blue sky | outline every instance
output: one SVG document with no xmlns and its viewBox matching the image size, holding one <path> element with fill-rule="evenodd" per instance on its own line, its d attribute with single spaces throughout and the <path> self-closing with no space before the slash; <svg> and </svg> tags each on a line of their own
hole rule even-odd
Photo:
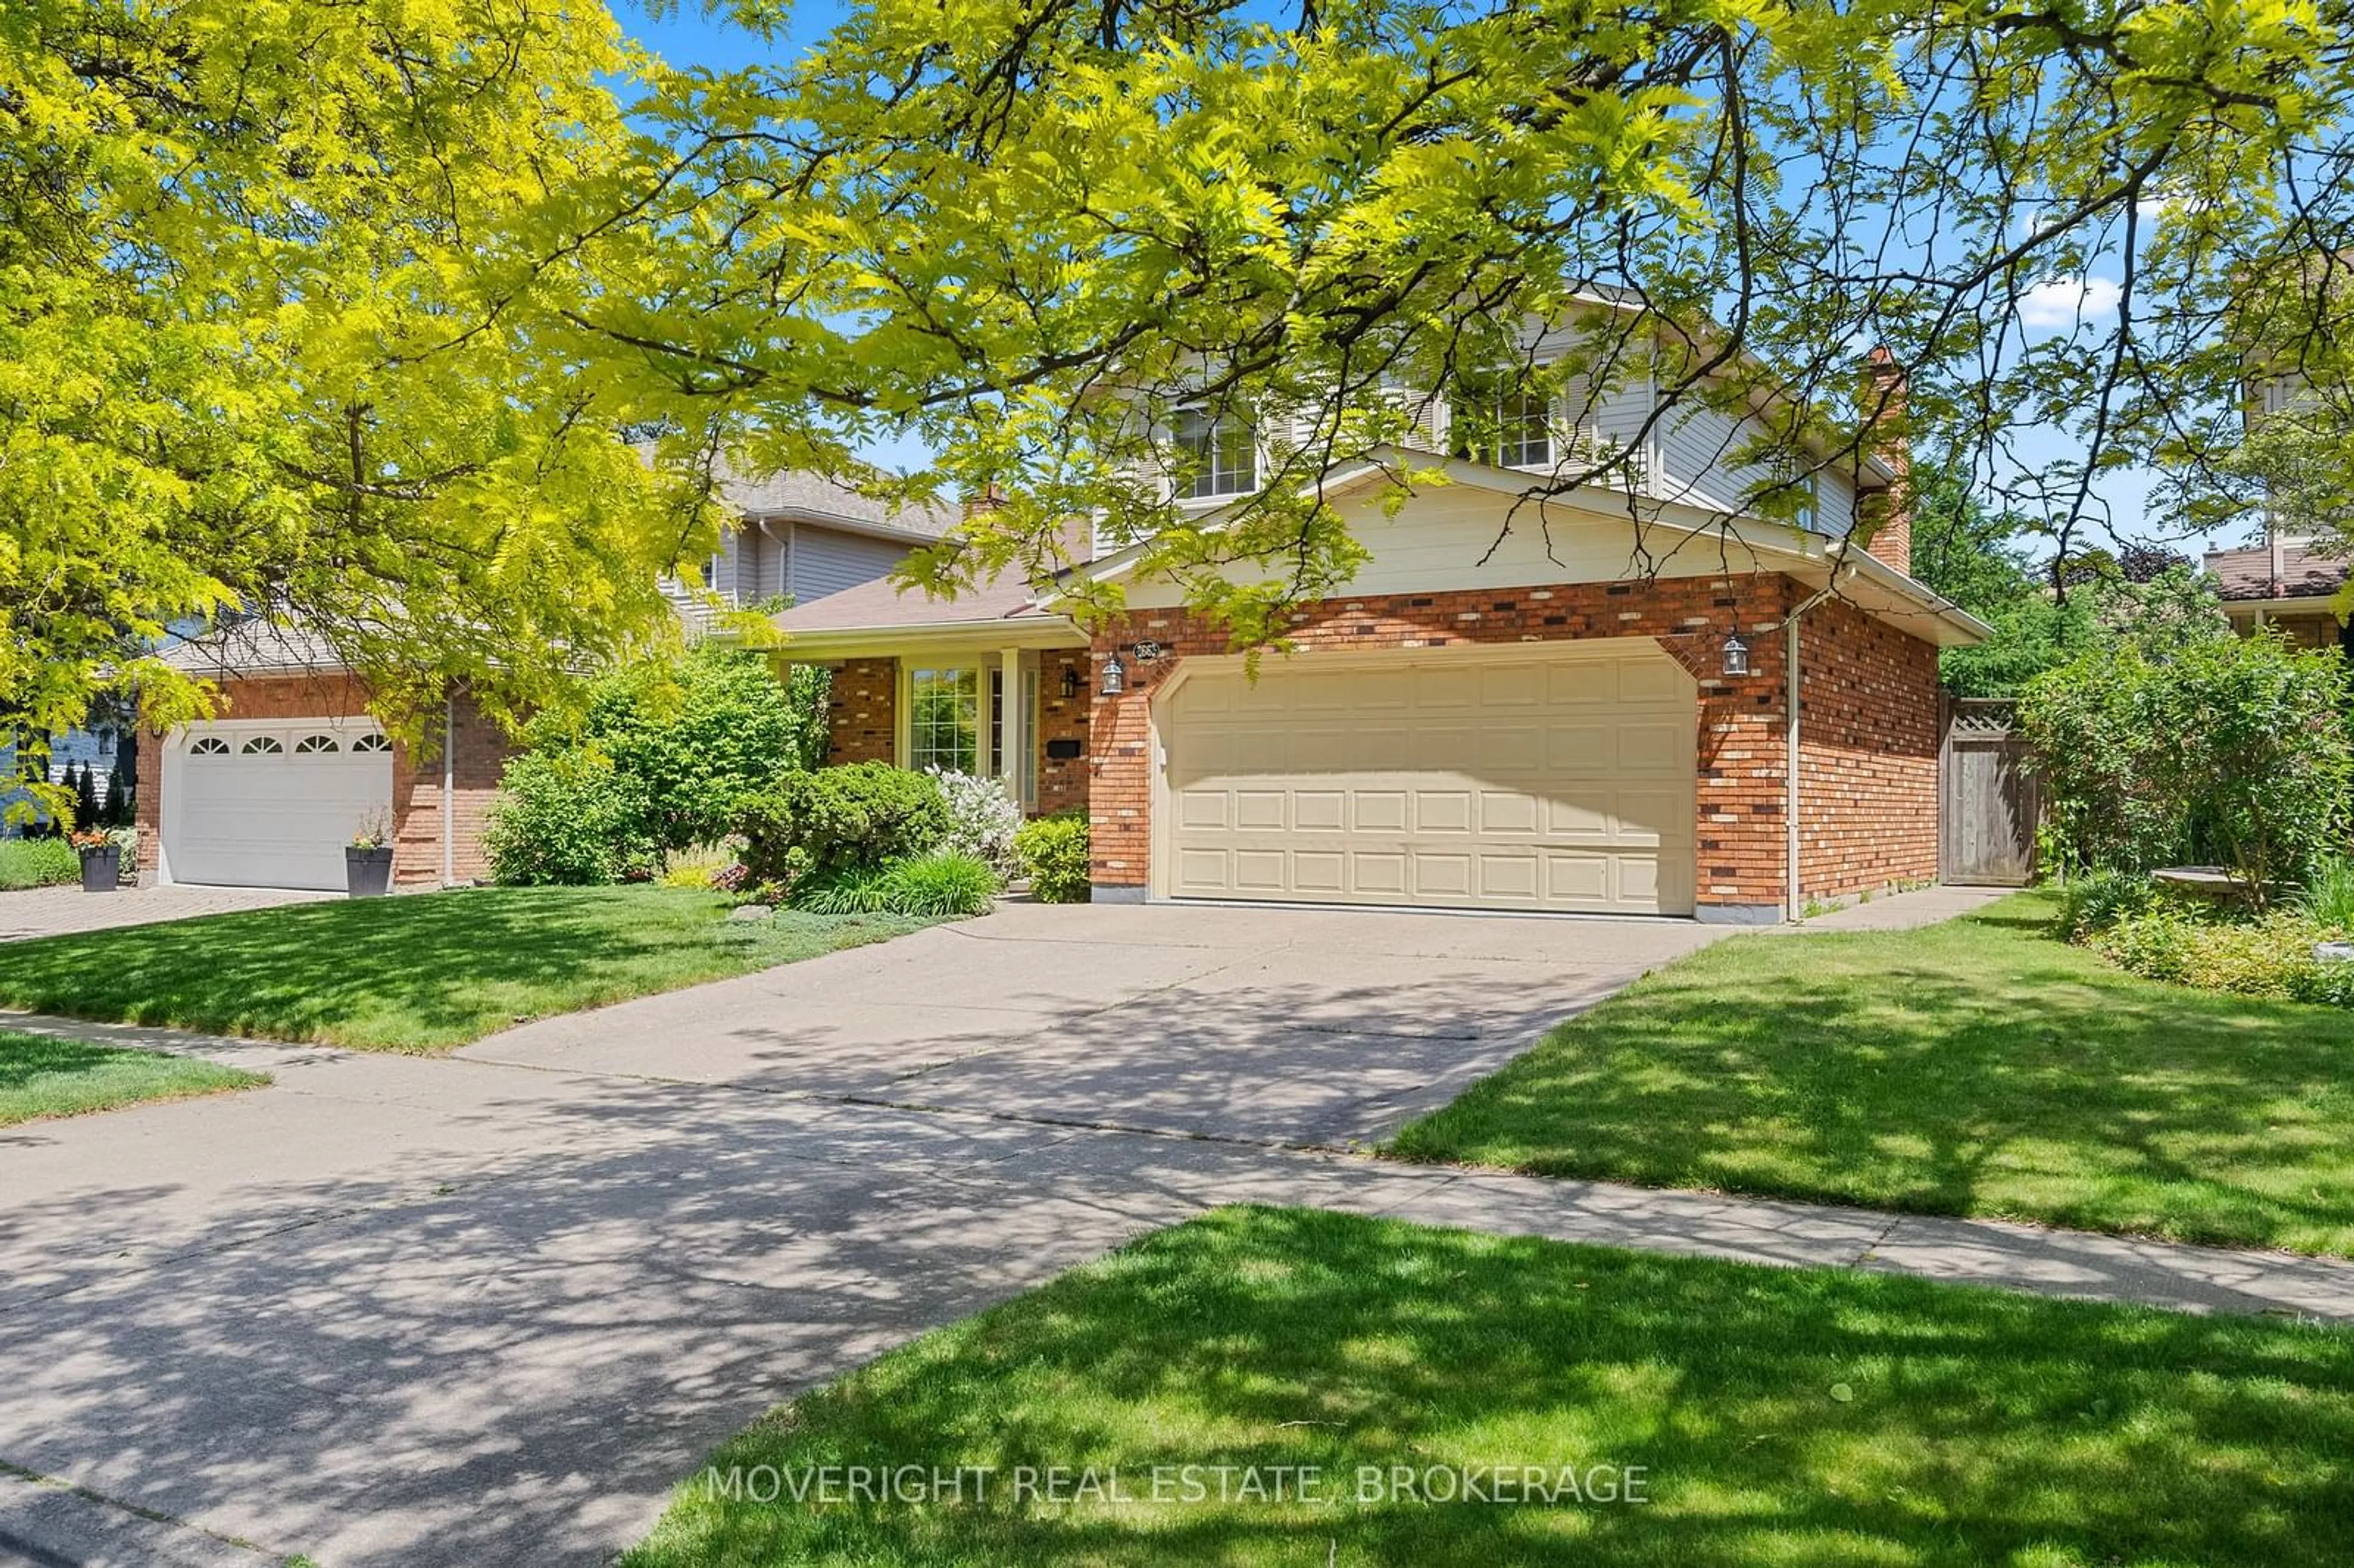
<svg viewBox="0 0 2354 1568">
<path fill-rule="evenodd" d="M 691 0 L 673 6 L 648 5 L 642 0 L 613 0 L 615 15 L 628 33 L 672 64 L 724 69 L 790 60 L 818 40 L 849 8 L 839 0 L 817 0 L 793 5 L 786 30 L 776 39 L 767 39 Z M 2087 321 L 2104 323 L 2115 311 L 2115 281 L 2094 274 L 2078 287 L 2051 286 L 2028 299 L 2022 311 L 2022 324 L 2033 334 L 2065 329 L 2075 311 L 2084 310 Z M 2143 511 L 2152 475 L 2137 469 L 2105 477 L 2094 488 L 2108 504 L 2117 534 L 2129 541 L 2144 536 Z M 2030 430 L 2020 434 L 2019 447 L 2022 458 L 2058 461 L 2070 450 L 2058 432 Z M 864 455 L 886 466 L 905 466 L 922 461 L 923 449 L 911 443 L 890 443 L 871 450 Z M 2237 533 L 2177 546 L 2190 552 L 2240 544 Z"/>
</svg>

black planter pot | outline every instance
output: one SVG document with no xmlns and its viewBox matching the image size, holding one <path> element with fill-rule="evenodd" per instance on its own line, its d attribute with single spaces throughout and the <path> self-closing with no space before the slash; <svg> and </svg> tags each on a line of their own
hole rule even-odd
<svg viewBox="0 0 2354 1568">
<path fill-rule="evenodd" d="M 120 883 L 122 852 L 118 846 L 109 846 L 104 848 L 80 850 L 82 891 L 89 893 L 110 893 L 117 890 Z"/>
<path fill-rule="evenodd" d="M 387 846 L 375 849 L 346 848 L 347 894 L 352 897 L 384 896 L 389 890 L 393 854 L 392 848 Z"/>
</svg>

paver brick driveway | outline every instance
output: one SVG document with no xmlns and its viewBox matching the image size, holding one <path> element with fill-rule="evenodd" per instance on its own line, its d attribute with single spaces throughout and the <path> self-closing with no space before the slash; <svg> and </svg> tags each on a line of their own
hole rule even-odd
<svg viewBox="0 0 2354 1568">
<path fill-rule="evenodd" d="M 268 1090 L 0 1130 L 0 1560 L 160 1565 L 270 1563 L 303 1552 L 323 1564 L 597 1563 L 636 1538 L 701 1454 L 776 1399 L 1202 1206 L 1258 1196 L 1379 1207 L 1458 1180 L 1451 1172 L 1381 1172 L 1224 1141 L 1365 1138 L 1501 1060 L 1546 1023 L 1713 934 L 1681 925 L 1192 908 L 1009 906 L 987 919 L 511 1032 L 443 1061 L 246 1044 L 220 1053 L 278 1075 Z"/>
<path fill-rule="evenodd" d="M 126 888 L 107 894 L 84 894 L 77 885 L 0 892 L 0 942 L 168 921 L 342 896 L 322 892 L 177 885 Z"/>
</svg>

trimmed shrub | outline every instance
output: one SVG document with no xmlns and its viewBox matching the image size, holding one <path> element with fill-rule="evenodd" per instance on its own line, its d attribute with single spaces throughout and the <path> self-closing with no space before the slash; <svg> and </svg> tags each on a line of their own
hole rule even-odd
<svg viewBox="0 0 2354 1568">
<path fill-rule="evenodd" d="M 1034 820 L 1023 825 L 1014 837 L 1014 849 L 1023 873 L 1028 877 L 1032 894 L 1043 903 L 1087 902 L 1091 890 L 1089 821 L 1084 813 L 1065 813 Z"/>
<path fill-rule="evenodd" d="M 63 838 L 15 838 L 0 840 L 0 890 L 18 890 L 40 886 L 70 885 L 80 880 L 80 857 L 70 842 Z"/>
<path fill-rule="evenodd" d="M 949 814 L 949 826 L 939 848 L 983 861 L 997 874 L 1001 885 L 1017 870 L 1013 843 L 1023 821 L 1022 813 L 1001 780 L 943 769 L 933 769 Z"/>
<path fill-rule="evenodd" d="M 876 761 L 787 775 L 768 790 L 740 804 L 736 826 L 746 843 L 743 858 L 752 883 L 790 888 L 806 879 L 831 884 L 927 853 L 942 842 L 951 821 L 938 779 Z"/>
<path fill-rule="evenodd" d="M 976 856 L 946 851 L 898 862 L 884 869 L 854 872 L 830 881 L 803 883 L 793 899 L 795 906 L 818 914 L 839 915 L 889 913 L 921 917 L 944 918 L 978 915 L 989 910 L 1000 885 L 995 870 Z"/>
<path fill-rule="evenodd" d="M 591 750 L 525 751 L 506 762 L 499 798 L 492 806 L 483 836 L 494 880 L 509 885 L 598 885 L 646 878 L 657 864 L 658 851 L 645 829 L 650 809 L 643 780 L 617 771 L 610 760 Z"/>
</svg>

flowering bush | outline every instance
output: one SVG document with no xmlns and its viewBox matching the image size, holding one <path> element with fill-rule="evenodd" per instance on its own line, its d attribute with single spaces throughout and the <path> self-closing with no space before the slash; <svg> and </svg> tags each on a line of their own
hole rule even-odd
<svg viewBox="0 0 2354 1568">
<path fill-rule="evenodd" d="M 951 821 L 938 847 L 943 852 L 969 856 L 985 863 L 997 875 L 1001 884 L 1014 874 L 1017 864 L 1013 843 L 1023 822 L 1021 811 L 1001 780 L 938 768 L 930 770 L 938 782 Z"/>
</svg>

